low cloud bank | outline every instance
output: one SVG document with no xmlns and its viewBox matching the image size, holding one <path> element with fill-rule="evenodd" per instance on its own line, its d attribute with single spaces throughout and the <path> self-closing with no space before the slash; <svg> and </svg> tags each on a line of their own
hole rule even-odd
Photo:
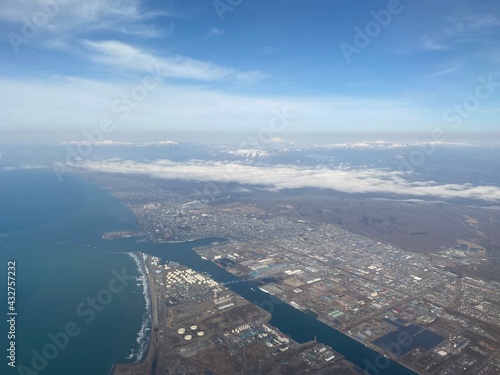
<svg viewBox="0 0 500 375">
<path fill-rule="evenodd" d="M 338 167 L 333 169 L 324 167 L 308 168 L 285 165 L 265 166 L 246 165 L 237 163 L 195 160 L 183 163 L 178 163 L 167 160 L 159 160 L 148 163 L 126 160 L 109 160 L 105 161 L 86 161 L 74 165 L 86 170 L 98 172 L 143 175 L 157 178 L 202 181 L 219 181 L 255 185 L 264 185 L 275 191 L 284 189 L 305 188 L 324 188 L 346 193 L 392 194 L 421 197 L 436 197 L 448 199 L 460 198 L 467 199 L 478 199 L 486 201 L 500 201 L 500 187 L 488 185 L 476 186 L 469 184 L 439 184 L 432 181 L 410 181 L 408 173 L 383 169 Z"/>
</svg>

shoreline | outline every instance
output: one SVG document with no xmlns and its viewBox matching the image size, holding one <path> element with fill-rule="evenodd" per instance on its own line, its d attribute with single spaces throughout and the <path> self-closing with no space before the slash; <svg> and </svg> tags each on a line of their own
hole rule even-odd
<svg viewBox="0 0 500 375">
<path fill-rule="evenodd" d="M 146 358 L 149 350 L 151 339 L 152 320 L 153 320 L 151 304 L 151 293 L 148 280 L 146 268 L 144 261 L 144 257 L 143 253 L 133 252 L 129 252 L 128 254 L 135 262 L 141 275 L 141 280 L 143 288 L 143 294 L 145 302 L 145 312 L 143 315 L 143 320 L 140 331 L 137 334 L 136 344 L 139 344 L 139 352 L 137 358 L 133 363 L 140 363 Z M 132 360 L 135 353 L 132 347 L 131 359 Z M 145 345 L 141 346 L 141 342 L 145 342 Z M 146 341 L 143 341 L 144 337 Z"/>
<path fill-rule="evenodd" d="M 151 370 L 155 361 L 154 332 L 155 321 L 157 320 L 157 313 L 156 298 L 153 298 L 154 290 L 154 278 L 152 278 L 145 261 L 146 254 L 138 251 L 134 252 L 123 252 L 133 258 L 137 265 L 141 273 L 143 280 L 144 289 L 147 290 L 147 298 L 146 300 L 148 316 L 147 320 L 149 324 L 146 328 L 146 332 L 149 332 L 148 337 L 147 344 L 141 356 L 135 362 L 121 363 L 114 363 L 110 373 L 110 375 L 126 374 L 131 375 L 145 374 L 150 373 Z M 144 326 L 143 325 L 137 334 L 139 338 Z"/>
</svg>

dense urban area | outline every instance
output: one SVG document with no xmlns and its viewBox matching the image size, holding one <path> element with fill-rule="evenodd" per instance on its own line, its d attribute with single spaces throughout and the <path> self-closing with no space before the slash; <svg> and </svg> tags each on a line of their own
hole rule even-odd
<svg viewBox="0 0 500 375">
<path fill-rule="evenodd" d="M 207 199 L 201 194 L 186 193 L 154 180 L 129 179 L 123 176 L 97 175 L 97 180 L 130 208 L 139 226 L 130 232 L 107 233 L 105 239 L 134 236 L 140 241 L 161 243 L 222 236 L 229 240 L 195 248 L 198 254 L 243 279 L 257 282 L 260 289 L 301 310 L 317 315 L 319 320 L 421 374 L 500 374 L 500 282 L 456 274 L 454 266 L 474 266 L 486 261 L 484 247 L 464 239 L 457 239 L 456 246 L 423 253 L 413 252 L 350 232 L 335 224 L 315 222 L 302 217 L 293 205 L 267 201 L 267 206 L 246 201 Z M 266 367 L 266 373 L 304 373 L 325 374 L 335 368 L 340 375 L 361 371 L 331 349 L 314 341 L 300 345 L 271 326 L 269 314 L 208 277 L 174 263 L 161 264 L 158 258 L 144 256 L 156 307 L 155 329 L 150 352 L 156 353 L 155 359 L 135 366 L 166 366 L 167 361 L 174 368 L 210 369 L 215 373 L 240 373 L 235 369 L 249 369 L 247 373 Z M 115 374 L 134 374 L 134 366 L 116 367 Z"/>
</svg>

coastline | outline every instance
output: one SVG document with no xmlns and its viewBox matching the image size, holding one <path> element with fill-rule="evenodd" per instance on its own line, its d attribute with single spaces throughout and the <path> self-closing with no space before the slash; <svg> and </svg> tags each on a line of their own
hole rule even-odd
<svg viewBox="0 0 500 375">
<path fill-rule="evenodd" d="M 141 275 L 140 280 L 142 282 L 144 301 L 145 299 L 145 311 L 143 317 L 143 321 L 141 326 L 141 330 L 137 333 L 137 337 L 136 342 L 139 346 L 139 352 L 135 353 L 133 347 L 128 359 L 134 359 L 134 363 L 139 363 L 146 357 L 149 349 L 151 338 L 152 321 L 151 300 L 151 291 L 150 291 L 146 268 L 144 261 L 144 255 L 141 253 L 131 252 L 127 253 L 135 262 Z"/>
<path fill-rule="evenodd" d="M 154 290 L 154 278 L 148 270 L 146 263 L 146 254 L 139 252 L 127 252 L 128 255 L 133 258 L 141 272 L 145 294 L 147 296 L 146 303 L 147 322 L 147 326 L 145 329 L 145 319 L 137 338 L 141 338 L 141 332 L 148 332 L 145 346 L 141 352 L 139 357 L 136 361 L 129 363 L 115 363 L 111 370 L 110 375 L 116 375 L 121 374 L 132 375 L 149 374 L 154 366 L 156 354 L 154 346 L 154 328 L 157 317 L 157 313 L 156 298 L 153 298 Z"/>
</svg>

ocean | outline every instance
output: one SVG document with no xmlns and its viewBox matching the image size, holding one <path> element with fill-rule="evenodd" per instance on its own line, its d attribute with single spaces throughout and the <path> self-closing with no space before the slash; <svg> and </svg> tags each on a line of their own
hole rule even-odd
<svg viewBox="0 0 500 375">
<path fill-rule="evenodd" d="M 61 183 L 51 169 L 0 171 L 0 286 L 0 302 L 3 322 L 0 326 L 0 345 L 3 353 L 8 353 L 13 340 L 15 349 L 15 367 L 8 366 L 13 360 L 1 355 L 0 374 L 39 374 L 108 375 L 114 363 L 140 360 L 145 351 L 148 340 L 149 317 L 144 279 L 138 267 L 138 260 L 129 254 L 101 251 L 106 246 L 101 237 L 105 231 L 130 230 L 134 224 L 131 212 L 103 188 L 66 174 Z M 7 282 L 8 262 L 15 262 L 15 315 L 8 315 Z M 15 316 L 14 339 L 7 337 L 12 324 L 6 321 Z"/>
</svg>

